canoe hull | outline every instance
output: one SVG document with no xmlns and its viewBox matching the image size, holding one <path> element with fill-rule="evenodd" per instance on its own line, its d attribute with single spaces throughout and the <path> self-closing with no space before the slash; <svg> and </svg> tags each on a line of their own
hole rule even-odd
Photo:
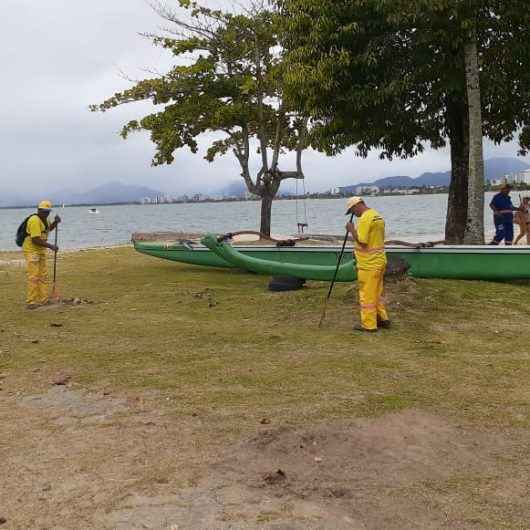
<svg viewBox="0 0 530 530">
<path fill-rule="evenodd" d="M 530 279 L 530 249 L 523 248 L 519 249 L 501 248 L 479 246 L 475 248 L 471 247 L 453 248 L 442 247 L 433 249 L 401 249 L 397 251 L 389 251 L 388 253 L 396 254 L 410 265 L 409 275 L 420 278 L 433 278 L 483 280 L 503 280 Z"/>
<path fill-rule="evenodd" d="M 386 248 L 389 259 L 399 257 L 410 265 L 409 275 L 418 278 L 435 278 L 485 280 L 501 280 L 530 279 L 530 247 L 457 246 L 440 246 L 427 249 L 412 249 L 400 247 L 390 247 Z M 302 246 L 278 248 L 270 246 L 255 246 L 250 245 L 234 247 L 241 253 L 252 258 L 286 264 L 334 267 L 341 251 L 339 246 Z M 182 263 L 212 267 L 230 268 L 235 266 L 202 245 L 193 245 L 135 242 L 135 250 L 156 257 Z M 350 246 L 346 250 L 343 263 L 352 261 L 352 250 Z"/>
</svg>

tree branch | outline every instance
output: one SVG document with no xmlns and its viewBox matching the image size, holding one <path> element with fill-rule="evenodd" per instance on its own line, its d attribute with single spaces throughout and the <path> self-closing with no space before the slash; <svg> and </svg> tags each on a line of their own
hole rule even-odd
<svg viewBox="0 0 530 530">
<path fill-rule="evenodd" d="M 300 129 L 299 135 L 299 139 L 296 151 L 296 165 L 298 174 L 302 176 L 297 178 L 304 178 L 302 167 L 302 153 L 306 146 L 305 143 L 307 133 L 307 129 L 308 119 L 306 118 L 303 122 Z"/>
<path fill-rule="evenodd" d="M 241 130 L 242 141 L 240 142 L 238 138 L 230 132 L 225 130 L 230 136 L 234 142 L 234 147 L 233 152 L 239 162 L 242 169 L 241 175 L 244 180 L 248 190 L 252 193 L 259 195 L 260 193 L 260 189 L 259 182 L 254 183 L 250 175 L 249 164 L 249 157 L 250 153 L 249 142 L 249 134 L 247 126 L 242 126 L 242 132 Z"/>
<path fill-rule="evenodd" d="M 151 0 L 149 4 L 156 13 L 162 18 L 194 34 L 199 35 L 207 39 L 210 39 L 216 36 L 215 28 L 209 27 L 199 22 L 198 19 L 196 24 L 189 23 L 179 18 L 175 11 L 168 8 L 160 1 Z M 220 23 L 219 19 L 216 20 Z"/>
<path fill-rule="evenodd" d="M 281 132 L 283 116 L 283 101 L 279 104 L 279 109 L 277 115 L 275 137 L 273 149 L 273 155 L 271 168 L 271 172 L 274 173 L 277 171 L 281 146 Z"/>
<path fill-rule="evenodd" d="M 255 63 L 256 69 L 257 91 L 257 104 L 258 108 L 259 130 L 258 136 L 259 138 L 262 162 L 262 168 L 265 173 L 269 171 L 267 151 L 267 144 L 266 133 L 264 123 L 263 100 L 263 90 L 262 86 L 263 80 L 261 68 L 261 60 L 259 48 L 259 42 L 256 35 L 254 42 L 255 42 Z"/>
</svg>

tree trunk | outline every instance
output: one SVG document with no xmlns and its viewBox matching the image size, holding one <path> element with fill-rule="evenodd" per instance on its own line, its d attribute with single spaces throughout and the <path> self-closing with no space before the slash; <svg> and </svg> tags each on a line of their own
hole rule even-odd
<svg viewBox="0 0 530 530">
<path fill-rule="evenodd" d="M 469 125 L 467 104 L 460 96 L 448 96 L 446 118 L 450 143 L 451 161 L 451 174 L 445 230 L 445 239 L 448 244 L 459 244 L 463 243 L 468 214 L 468 182 L 469 160 Z"/>
<path fill-rule="evenodd" d="M 266 193 L 261 196 L 261 211 L 260 232 L 270 237 L 271 229 L 272 204 L 274 196 Z"/>
<path fill-rule="evenodd" d="M 468 217 L 464 237 L 464 244 L 484 244 L 484 175 L 483 142 L 480 85 L 476 36 L 469 42 L 465 44 L 464 51 L 466 70 L 466 84 L 469 114 L 469 140 L 470 144 L 469 155 L 468 207 Z"/>
</svg>

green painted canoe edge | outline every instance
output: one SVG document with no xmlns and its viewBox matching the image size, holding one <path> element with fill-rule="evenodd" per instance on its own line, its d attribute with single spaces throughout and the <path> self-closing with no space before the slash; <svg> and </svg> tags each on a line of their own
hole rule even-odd
<svg viewBox="0 0 530 530">
<path fill-rule="evenodd" d="M 244 269 L 259 274 L 273 276 L 291 276 L 307 280 L 326 281 L 331 281 L 335 272 L 336 266 L 327 266 L 309 265 L 271 261 L 245 255 L 238 251 L 228 243 L 218 240 L 217 236 L 213 234 L 207 234 L 200 242 L 222 259 L 236 267 Z M 340 265 L 337 275 L 336 281 L 343 282 L 350 282 L 356 280 L 356 271 L 353 265 L 353 259 Z"/>
</svg>

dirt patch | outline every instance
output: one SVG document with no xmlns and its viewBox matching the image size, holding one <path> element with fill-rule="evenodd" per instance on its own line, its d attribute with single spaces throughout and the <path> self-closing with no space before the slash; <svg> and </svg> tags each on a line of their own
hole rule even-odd
<svg viewBox="0 0 530 530">
<path fill-rule="evenodd" d="M 147 515 L 130 524 L 120 526 L 110 521 L 117 505 L 132 496 L 153 497 L 168 491 L 173 492 L 193 482 L 199 462 L 207 459 L 200 444 L 200 436 L 195 434 L 188 422 L 166 416 L 160 408 L 148 405 L 149 396 L 143 395 L 112 396 L 106 391 L 95 393 L 60 385 L 35 395 L 3 392 L 0 396 L 0 422 L 2 429 L 0 440 L 0 458 L 4 488 L 0 490 L 0 516 L 6 518 L 5 529 L 52 529 L 154 528 L 146 525 L 149 519 Z M 159 510 L 151 505 L 152 517 L 158 517 Z M 140 500 L 135 506 L 141 507 Z"/>
<path fill-rule="evenodd" d="M 1 516 L 6 518 L 5 528 L 129 530 L 143 529 L 176 530 L 378 530 L 458 528 L 462 529 L 495 528 L 497 510 L 511 510 L 522 524 L 528 518 L 525 435 L 523 431 L 485 432 L 460 425 L 414 409 L 376 418 L 295 428 L 258 423 L 258 433 L 228 448 L 203 423 L 208 419 L 175 417 L 141 396 L 116 396 L 59 385 L 37 395 L 13 395 L 0 399 L 0 419 L 5 433 L 0 441 L 3 481 L 10 486 L 0 493 Z"/>
<path fill-rule="evenodd" d="M 105 524 L 119 529 L 142 528 L 140 521 L 148 528 L 209 529 L 267 529 L 271 530 L 334 529 L 392 529 L 487 528 L 478 520 L 467 520 L 458 504 L 438 494 L 439 499 L 433 504 L 428 484 L 443 485 L 457 477 L 473 477 L 499 469 L 499 457 L 516 452 L 514 441 L 502 434 L 487 434 L 453 425 L 439 418 L 416 411 L 408 411 L 372 420 L 361 420 L 350 424 L 338 423 L 306 429 L 282 428 L 264 431 L 230 451 L 230 455 L 213 464 L 195 487 L 182 489 L 176 496 L 147 497 L 129 496 L 120 507 L 103 520 Z M 516 480 L 509 489 L 520 492 L 521 480 Z M 524 506 L 524 499 L 519 497 L 520 506 Z M 458 496 L 458 486 L 452 494 Z"/>
<path fill-rule="evenodd" d="M 52 383 L 55 386 L 45 393 L 23 397 L 19 401 L 19 407 L 44 410 L 50 421 L 56 425 L 74 425 L 79 422 L 85 423 L 102 422 L 110 419 L 114 415 L 128 410 L 127 400 L 114 398 L 91 393 L 81 390 L 70 389 L 63 385 L 70 379 L 68 375 L 60 374 L 54 377 Z"/>
<path fill-rule="evenodd" d="M 484 458 L 490 453 L 504 450 L 504 444 L 499 444 L 498 438 L 481 435 L 480 451 L 477 435 L 454 426 L 437 417 L 410 410 L 375 419 L 360 420 L 350 425 L 341 423 L 319 426 L 312 429 L 293 430 L 285 428 L 277 430 L 267 430 L 238 448 L 233 464 L 238 468 L 242 466 L 247 470 L 256 470 L 257 476 L 260 469 L 281 468 L 289 478 L 285 483 L 287 487 L 302 496 L 317 495 L 327 498 L 331 490 L 341 483 L 345 487 L 355 481 L 356 492 L 373 484 L 380 488 L 382 478 L 386 487 L 401 487 L 418 480 L 447 478 L 456 470 L 464 471 L 479 467 Z M 445 461 L 450 456 L 450 463 Z"/>
</svg>

